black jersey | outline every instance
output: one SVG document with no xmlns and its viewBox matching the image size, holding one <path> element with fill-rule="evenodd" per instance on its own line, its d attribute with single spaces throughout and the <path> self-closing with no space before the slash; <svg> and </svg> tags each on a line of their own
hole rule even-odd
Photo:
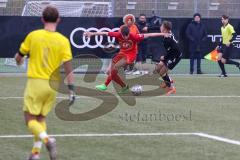
<svg viewBox="0 0 240 160">
<path fill-rule="evenodd" d="M 175 39 L 173 34 L 171 34 L 170 37 L 164 37 L 163 42 L 164 47 L 166 50 L 166 55 L 164 56 L 166 60 L 167 59 L 175 59 L 173 58 L 179 57 L 181 56 L 181 52 L 179 48 L 176 40 Z"/>
<path fill-rule="evenodd" d="M 181 52 L 177 44 L 177 42 L 172 34 L 171 33 L 170 37 L 165 37 L 163 41 L 163 44 L 166 50 L 166 55 L 164 56 L 164 60 L 162 61 L 168 68 L 168 69 L 172 70 L 180 61 L 182 56 Z"/>
</svg>

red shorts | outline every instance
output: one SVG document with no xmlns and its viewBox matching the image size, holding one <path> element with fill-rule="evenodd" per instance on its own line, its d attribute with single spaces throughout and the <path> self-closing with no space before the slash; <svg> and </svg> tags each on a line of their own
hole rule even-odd
<svg viewBox="0 0 240 160">
<path fill-rule="evenodd" d="M 123 58 L 127 60 L 127 64 L 133 64 L 136 58 L 136 54 L 127 54 L 120 52 L 114 56 L 112 60 L 114 64 L 115 62 L 116 64 L 119 60 L 123 59 Z"/>
</svg>

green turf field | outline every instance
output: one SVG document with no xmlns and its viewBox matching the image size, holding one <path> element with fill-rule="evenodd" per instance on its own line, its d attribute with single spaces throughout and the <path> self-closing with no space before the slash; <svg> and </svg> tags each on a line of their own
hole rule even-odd
<svg viewBox="0 0 240 160">
<path fill-rule="evenodd" d="M 50 113 L 47 120 L 49 133 L 63 137 L 57 137 L 57 141 L 59 156 L 59 160 L 121 160 L 125 159 L 132 160 L 197 160 L 238 160 L 240 156 L 240 109 L 239 105 L 240 97 L 239 83 L 240 77 L 221 78 L 202 76 L 175 76 L 177 91 L 176 95 L 169 97 L 162 96 L 149 98 L 137 98 L 137 102 L 135 106 L 129 106 L 117 96 L 119 101 L 117 107 L 112 111 L 98 118 L 87 121 L 64 121 L 59 119 L 56 115 L 54 111 Z M 24 124 L 21 110 L 23 101 L 22 98 L 26 79 L 18 76 L 1 76 L 0 83 L 1 87 L 0 98 L 0 160 L 21 160 L 26 158 L 30 151 L 32 144 L 32 138 L 15 137 L 21 135 L 30 135 Z M 85 97 L 80 97 L 72 107 L 70 112 L 77 113 L 81 113 L 95 108 L 101 101 L 93 98 Z M 77 85 L 93 88 L 97 84 L 104 80 L 104 76 L 100 75 L 95 83 L 86 83 L 82 81 L 82 76 L 77 76 Z M 49 158 L 44 147 L 41 159 L 45 160 Z M 112 86 L 108 91 L 116 95 Z M 144 89 L 148 89 L 152 86 L 144 86 Z M 119 133 L 119 136 L 113 136 L 113 133 Z M 63 95 L 59 95 L 58 103 Z M 2 136 L 14 135 L 8 138 Z M 136 133 L 141 135 L 130 135 Z M 179 133 L 188 133 L 182 135 Z M 218 137 L 211 137 L 213 135 Z"/>
</svg>

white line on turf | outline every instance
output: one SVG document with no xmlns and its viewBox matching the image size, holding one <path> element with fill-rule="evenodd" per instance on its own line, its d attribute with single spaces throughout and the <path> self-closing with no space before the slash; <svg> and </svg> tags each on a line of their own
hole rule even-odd
<svg viewBox="0 0 240 160">
<path fill-rule="evenodd" d="M 156 96 L 154 97 L 161 98 L 240 98 L 240 96 L 236 95 L 230 95 L 214 96 L 206 96 L 200 95 L 192 96 L 188 95 L 176 96 L 166 96 L 162 95 L 164 96 Z M 17 97 L 0 97 L 1 100 L 10 99 L 22 99 L 25 97 L 19 97 L 15 96 Z M 90 97 L 82 96 L 78 96 L 75 98 L 82 99 L 88 98 Z M 65 96 L 61 97 L 57 97 L 57 99 L 68 99 L 68 97 L 64 97 Z M 94 96 L 97 97 L 112 97 L 110 96 Z M 114 95 L 117 96 L 119 95 Z"/>
<path fill-rule="evenodd" d="M 90 133 L 92 134 L 57 134 L 51 135 L 49 136 L 56 137 L 120 137 L 141 136 L 196 136 L 205 138 L 217 141 L 240 146 L 240 141 L 235 140 L 222 137 L 213 135 L 211 135 L 204 133 L 121 133 L 103 134 L 96 134 Z M 0 135 L 0 139 L 17 138 L 30 138 L 34 136 L 30 135 Z"/>
<path fill-rule="evenodd" d="M 236 145 L 240 145 L 240 141 L 235 140 L 222 137 L 218 136 L 211 135 L 203 133 L 195 133 L 196 136 L 197 134 L 197 136 L 206 138 L 214 140 L 223 142 Z"/>
<path fill-rule="evenodd" d="M 200 75 L 196 74 L 191 75 L 189 74 L 184 74 L 172 73 L 171 75 L 173 76 L 187 78 L 219 78 L 218 75 L 220 74 L 204 74 Z M 26 73 L 0 73 L 0 76 L 3 77 L 16 77 L 27 78 L 26 75 Z M 230 74 L 228 74 L 229 77 L 227 78 L 238 77 L 240 76 L 240 74 L 234 73 Z M 81 73 L 77 74 L 76 72 L 75 76 L 78 77 L 82 77 L 86 74 Z M 127 75 L 127 77 L 136 77 L 138 76 L 132 75 Z M 99 74 L 100 77 L 104 77 L 107 75 L 103 74 Z"/>
<path fill-rule="evenodd" d="M 97 134 L 91 133 L 89 134 L 57 134 L 51 135 L 49 136 L 58 137 L 112 137 L 129 136 L 179 136 L 194 135 L 197 133 L 119 133 L 103 134 Z M 0 135 L 0 138 L 26 138 L 33 137 L 32 135 Z"/>
</svg>

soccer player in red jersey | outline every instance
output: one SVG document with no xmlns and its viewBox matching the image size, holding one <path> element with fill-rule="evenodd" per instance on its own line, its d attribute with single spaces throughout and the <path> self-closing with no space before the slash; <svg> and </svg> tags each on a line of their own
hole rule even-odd
<svg viewBox="0 0 240 160">
<path fill-rule="evenodd" d="M 120 28 L 120 32 L 85 32 L 84 34 L 89 37 L 96 35 L 104 35 L 112 37 L 115 37 L 118 41 L 120 46 L 120 50 L 119 53 L 114 56 L 112 60 L 110 73 L 107 78 L 104 84 L 98 85 L 96 87 L 97 90 L 103 91 L 107 90 L 107 86 L 109 85 L 112 80 L 114 81 L 122 87 L 121 91 L 118 93 L 124 93 L 129 89 L 128 85 L 124 83 L 118 74 L 118 70 L 122 67 L 125 67 L 126 65 L 134 63 L 137 53 L 137 43 L 141 41 L 145 38 L 152 37 L 165 36 L 165 37 L 169 36 L 169 34 L 163 33 L 158 33 L 138 34 L 134 34 L 130 33 L 129 27 L 125 25 Z"/>
<path fill-rule="evenodd" d="M 125 24 L 120 27 L 121 29 L 121 27 L 125 25 L 129 27 L 129 32 L 132 34 L 140 34 L 140 33 L 136 25 L 135 24 L 136 20 L 134 15 L 132 14 L 128 14 L 123 17 L 123 23 Z M 129 64 L 131 65 L 126 65 L 125 67 L 126 71 L 132 70 L 132 69 L 134 66 L 134 64 Z M 106 74 L 110 74 L 111 70 L 111 63 L 110 63 L 106 71 Z M 119 28 L 119 33 L 120 31 L 120 30 Z"/>
</svg>

